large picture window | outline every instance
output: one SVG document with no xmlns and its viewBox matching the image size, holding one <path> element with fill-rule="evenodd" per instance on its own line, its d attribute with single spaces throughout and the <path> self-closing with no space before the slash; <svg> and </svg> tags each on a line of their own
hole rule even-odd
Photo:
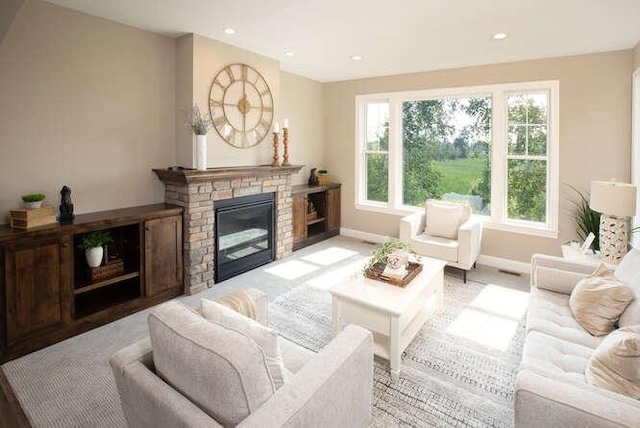
<svg viewBox="0 0 640 428">
<path fill-rule="evenodd" d="M 558 201 L 557 142 L 557 108 L 558 85 L 556 81 L 437 90 L 357 96 L 357 208 L 402 214 L 423 206 L 425 200 L 430 198 L 469 203 L 475 215 L 485 216 L 488 225 L 509 230 L 553 236 L 557 234 Z"/>
</svg>

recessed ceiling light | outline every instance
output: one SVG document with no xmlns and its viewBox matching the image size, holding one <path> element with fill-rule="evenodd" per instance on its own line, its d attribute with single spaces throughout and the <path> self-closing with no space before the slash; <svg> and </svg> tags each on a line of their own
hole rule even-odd
<svg viewBox="0 0 640 428">
<path fill-rule="evenodd" d="M 358 55 L 352 55 L 350 58 L 351 60 L 358 61 L 362 60 L 362 56 Z"/>
<path fill-rule="evenodd" d="M 231 28 L 226 28 L 223 30 L 225 34 L 230 35 L 232 35 L 236 33 L 235 29 Z"/>
<path fill-rule="evenodd" d="M 294 57 L 295 55 L 295 53 L 291 51 L 286 51 L 285 54 L 285 56 L 290 57 Z"/>
<path fill-rule="evenodd" d="M 495 40 L 502 40 L 506 38 L 507 38 L 508 34 L 503 32 L 499 32 L 494 34 L 493 33 L 492 38 Z"/>
</svg>

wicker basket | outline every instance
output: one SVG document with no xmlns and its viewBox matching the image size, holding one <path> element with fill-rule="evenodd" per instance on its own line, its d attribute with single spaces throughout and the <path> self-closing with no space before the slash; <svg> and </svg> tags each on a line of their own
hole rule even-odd
<svg viewBox="0 0 640 428">
<path fill-rule="evenodd" d="M 110 261 L 106 264 L 98 267 L 92 268 L 88 267 L 87 273 L 89 280 L 94 281 L 100 280 L 120 274 L 124 271 L 124 265 L 122 259 L 115 259 Z"/>
</svg>

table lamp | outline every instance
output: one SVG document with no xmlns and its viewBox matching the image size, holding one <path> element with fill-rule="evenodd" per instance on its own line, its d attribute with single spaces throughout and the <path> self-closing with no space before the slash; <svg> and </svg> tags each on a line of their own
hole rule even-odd
<svg viewBox="0 0 640 428">
<path fill-rule="evenodd" d="M 593 210 L 601 213 L 599 232 L 601 259 L 606 262 L 615 264 L 619 263 L 623 256 L 627 253 L 629 237 L 629 218 L 636 214 L 636 187 L 630 184 L 613 181 L 592 181 L 589 206 Z"/>
</svg>

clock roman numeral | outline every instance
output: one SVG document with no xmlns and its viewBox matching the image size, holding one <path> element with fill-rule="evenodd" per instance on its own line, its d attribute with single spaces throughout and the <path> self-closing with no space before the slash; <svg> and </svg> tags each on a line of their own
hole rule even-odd
<svg viewBox="0 0 640 428">
<path fill-rule="evenodd" d="M 217 107 L 222 107 L 222 105 L 223 105 L 221 101 L 213 100 L 215 99 L 210 99 L 209 102 L 210 102 L 210 106 Z"/>
<path fill-rule="evenodd" d="M 222 125 L 224 125 L 226 120 L 224 116 L 220 116 L 213 119 L 214 126 L 219 129 Z"/>
<path fill-rule="evenodd" d="M 236 79 L 230 66 L 229 66 L 224 69 L 224 70 L 227 74 L 232 83 L 236 80 Z"/>
</svg>

